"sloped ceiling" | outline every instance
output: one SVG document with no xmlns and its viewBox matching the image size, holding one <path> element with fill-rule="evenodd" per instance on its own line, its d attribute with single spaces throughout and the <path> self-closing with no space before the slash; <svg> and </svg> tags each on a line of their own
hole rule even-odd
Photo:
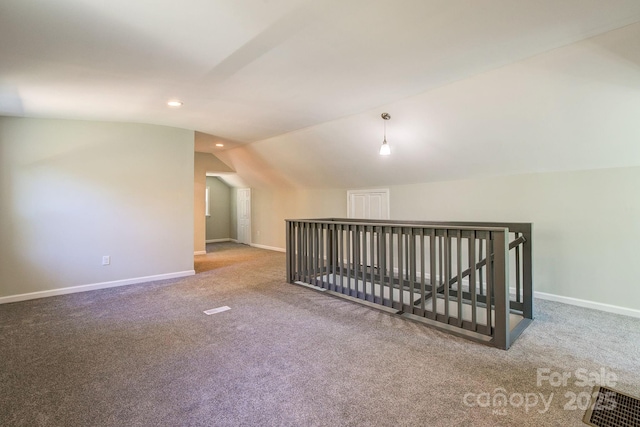
<svg viewBox="0 0 640 427">
<path fill-rule="evenodd" d="M 257 184 L 323 187 L 353 187 L 438 180 L 501 173 L 621 166 L 639 163 L 635 142 L 639 137 L 634 112 L 638 112 L 639 33 L 640 3 L 636 0 L 533 0 L 529 1 L 365 0 L 187 0 L 183 1 L 3 0 L 0 4 L 0 114 L 8 115 L 140 122 L 188 128 L 211 135 L 210 145 L 199 150 L 212 152 Z M 382 129 L 380 113 L 386 110 L 392 115 L 387 134 L 394 153 L 384 160 L 376 155 Z M 175 97 L 185 103 L 180 109 L 168 109 L 165 102 Z M 214 147 L 217 140 L 225 144 L 224 148 Z"/>
<path fill-rule="evenodd" d="M 221 153 L 220 158 L 245 177 L 252 186 L 273 185 L 285 187 L 354 188 L 415 183 L 528 173 L 640 166 L 640 24 L 636 24 L 564 47 L 359 114 L 328 122 Z M 387 124 L 387 137 L 393 153 L 387 157 L 377 155 L 383 134 L 383 121 L 379 114 L 384 111 L 392 115 Z"/>
</svg>

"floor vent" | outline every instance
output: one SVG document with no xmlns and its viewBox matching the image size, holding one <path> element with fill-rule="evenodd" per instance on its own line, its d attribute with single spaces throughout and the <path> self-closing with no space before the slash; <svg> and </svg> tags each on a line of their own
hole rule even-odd
<svg viewBox="0 0 640 427">
<path fill-rule="evenodd" d="M 588 425 L 599 427 L 640 427 L 640 399 L 630 396 L 603 386 L 596 386 L 592 395 L 592 401 L 587 411 L 583 420 Z"/>
</svg>

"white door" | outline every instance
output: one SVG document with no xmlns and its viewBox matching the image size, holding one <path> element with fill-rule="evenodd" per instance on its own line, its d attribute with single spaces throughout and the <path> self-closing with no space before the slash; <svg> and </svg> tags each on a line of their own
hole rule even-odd
<svg viewBox="0 0 640 427">
<path fill-rule="evenodd" d="M 348 218 L 383 220 L 389 219 L 389 189 L 377 189 L 375 190 L 351 190 L 347 192 L 348 200 Z M 370 248 L 371 239 L 373 239 L 374 248 L 372 253 L 368 251 L 366 258 L 363 262 L 368 266 L 377 266 L 377 261 L 378 243 L 377 237 L 370 232 L 360 234 L 359 239 L 366 248 Z"/>
<path fill-rule="evenodd" d="M 378 190 L 352 190 L 348 191 L 348 218 L 369 219 L 389 219 L 389 189 L 380 189 Z"/>
<path fill-rule="evenodd" d="M 239 243 L 247 244 L 251 244 L 251 190 L 247 188 L 237 190 L 237 239 Z"/>
</svg>

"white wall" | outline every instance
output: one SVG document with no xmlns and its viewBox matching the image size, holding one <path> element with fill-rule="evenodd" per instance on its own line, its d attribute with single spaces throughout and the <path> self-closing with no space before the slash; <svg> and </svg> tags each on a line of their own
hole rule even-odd
<svg viewBox="0 0 640 427">
<path fill-rule="evenodd" d="M 391 187 L 391 215 L 393 219 L 534 222 L 534 282 L 536 291 L 640 310 L 640 289 L 637 285 L 636 268 L 637 243 L 640 239 L 640 200 L 635 196 L 640 178 L 640 167 L 584 171 L 532 174 L 481 179 L 398 186 Z"/>
<path fill-rule="evenodd" d="M 640 310 L 640 288 L 637 284 L 637 243 L 640 239 L 640 200 L 637 196 L 637 184 L 640 180 L 640 167 L 569 172 L 557 172 L 395 186 L 390 186 L 391 218 L 396 220 L 533 222 L 534 226 L 534 281 L 535 291 L 636 310 Z M 346 190 L 304 190 L 254 191 L 254 206 L 253 213 L 254 229 L 253 242 L 261 245 L 283 247 L 284 241 L 283 218 L 346 217 Z"/>
<path fill-rule="evenodd" d="M 159 126 L 100 122 L 0 117 L 0 233 L 2 240 L 0 247 L 0 298 L 69 287 L 125 280 L 157 275 L 193 274 L 193 165 L 194 131 Z M 111 266 L 101 266 L 102 255 L 111 255 Z"/>
<path fill-rule="evenodd" d="M 262 245 L 279 248 L 285 248 L 285 219 L 335 217 L 346 217 L 346 191 L 334 189 L 310 190 L 252 188 L 252 243 Z"/>
</svg>

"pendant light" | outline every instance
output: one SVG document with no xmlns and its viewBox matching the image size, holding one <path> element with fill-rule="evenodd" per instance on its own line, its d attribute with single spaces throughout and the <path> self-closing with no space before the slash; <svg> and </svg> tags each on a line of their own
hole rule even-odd
<svg viewBox="0 0 640 427">
<path fill-rule="evenodd" d="M 390 152 L 390 147 L 386 140 L 386 121 L 390 119 L 390 115 L 387 113 L 382 113 L 381 116 L 384 121 L 384 137 L 383 142 L 380 148 L 379 153 L 381 156 L 386 156 L 390 155 L 391 151 Z"/>
</svg>

